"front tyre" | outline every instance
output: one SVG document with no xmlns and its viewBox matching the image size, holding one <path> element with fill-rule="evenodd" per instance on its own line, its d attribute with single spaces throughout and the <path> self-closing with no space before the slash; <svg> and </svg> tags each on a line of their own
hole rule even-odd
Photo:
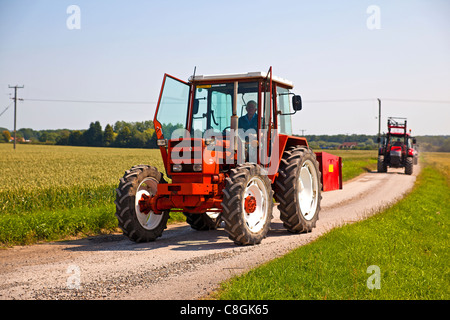
<svg viewBox="0 0 450 320">
<path fill-rule="evenodd" d="M 406 158 L 405 169 L 405 174 L 410 175 L 412 175 L 413 171 L 413 159 L 412 157 L 408 157 Z"/>
<path fill-rule="evenodd" d="M 133 167 L 125 172 L 124 176 L 120 180 L 119 186 L 116 190 L 116 216 L 118 219 L 118 226 L 122 229 L 124 234 L 131 240 L 137 242 L 147 242 L 152 241 L 161 236 L 166 227 L 169 216 L 169 211 L 165 211 L 161 214 L 155 214 L 152 210 L 147 214 L 141 212 L 138 202 L 144 194 L 148 196 L 156 195 L 158 183 L 166 183 L 161 173 L 154 167 L 146 165 L 140 165 Z"/>
<path fill-rule="evenodd" d="M 222 203 L 222 219 L 225 223 L 224 229 L 229 234 L 229 238 L 239 245 L 250 245 L 259 244 L 266 236 L 269 230 L 272 217 L 273 207 L 273 192 L 271 188 L 271 182 L 261 166 L 251 163 L 245 163 L 231 170 L 230 176 L 226 178 L 226 184 L 223 191 L 224 195 Z"/>
<path fill-rule="evenodd" d="M 381 156 L 378 156 L 377 167 L 377 171 L 380 173 L 386 173 L 387 171 L 387 166 L 383 155 L 379 155 Z"/>
</svg>

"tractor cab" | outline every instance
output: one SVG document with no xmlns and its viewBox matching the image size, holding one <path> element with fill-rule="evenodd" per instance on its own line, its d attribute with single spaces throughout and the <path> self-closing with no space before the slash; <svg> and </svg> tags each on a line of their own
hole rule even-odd
<svg viewBox="0 0 450 320">
<path fill-rule="evenodd" d="M 183 159 L 176 159 L 179 163 L 175 166 L 166 166 L 167 173 L 171 175 L 175 172 L 200 172 L 209 165 L 202 166 L 201 155 L 194 155 L 186 148 L 195 146 L 197 151 L 204 151 L 205 145 L 220 151 L 226 151 L 225 154 L 218 154 L 219 160 L 228 165 L 245 162 L 251 162 L 262 164 L 269 169 L 272 179 L 277 171 L 281 148 L 277 147 L 281 143 L 283 148 L 287 145 L 298 144 L 307 146 L 306 139 L 292 136 L 292 127 L 291 116 L 302 108 L 301 97 L 290 92 L 293 87 L 292 82 L 272 75 L 271 67 L 268 72 L 251 72 L 238 74 L 198 75 L 193 76 L 186 82 L 166 74 L 164 80 L 154 120 L 158 142 L 164 159 L 168 159 L 174 145 L 186 147 Z M 197 166 L 190 166 L 192 158 L 196 161 Z M 186 144 L 189 138 L 192 145 Z M 179 145 L 182 139 L 185 145 Z M 271 162 L 272 157 L 275 161 Z"/>
</svg>

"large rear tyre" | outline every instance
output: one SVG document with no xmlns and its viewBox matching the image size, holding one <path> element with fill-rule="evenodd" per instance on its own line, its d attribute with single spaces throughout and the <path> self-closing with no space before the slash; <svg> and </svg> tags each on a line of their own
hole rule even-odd
<svg viewBox="0 0 450 320">
<path fill-rule="evenodd" d="M 120 180 L 119 186 L 116 190 L 116 216 L 118 219 L 118 226 L 122 229 L 124 234 L 131 240 L 137 242 L 147 242 L 152 241 L 161 236 L 166 227 L 169 216 L 169 211 L 165 211 L 161 214 L 155 214 L 152 210 L 147 214 L 141 212 L 138 203 L 144 193 L 148 196 L 156 195 L 157 190 L 158 183 L 166 183 L 161 173 L 154 167 L 146 165 L 139 165 L 133 167 L 125 172 L 124 176 Z"/>
<path fill-rule="evenodd" d="M 274 184 L 275 192 L 275 198 L 279 203 L 278 208 L 280 212 L 280 218 L 288 231 L 295 233 L 311 232 L 319 218 L 322 183 L 321 185 L 319 166 L 314 153 L 311 149 L 303 147 L 293 147 L 284 152 L 280 165 L 279 174 Z"/>
<path fill-rule="evenodd" d="M 223 191 L 224 195 L 222 203 L 222 219 L 225 223 L 224 227 L 225 231 L 229 234 L 229 238 L 239 245 L 250 245 L 259 244 L 266 236 L 269 230 L 272 217 L 273 207 L 273 192 L 271 186 L 271 182 L 261 166 L 251 163 L 245 163 L 231 170 L 230 176 L 226 178 L 226 184 Z"/>
</svg>

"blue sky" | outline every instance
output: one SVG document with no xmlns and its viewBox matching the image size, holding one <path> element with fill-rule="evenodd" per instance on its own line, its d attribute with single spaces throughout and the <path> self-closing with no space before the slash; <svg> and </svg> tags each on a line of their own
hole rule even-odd
<svg viewBox="0 0 450 320">
<path fill-rule="evenodd" d="M 118 120 L 137 121 L 152 119 L 164 72 L 186 80 L 197 66 L 197 74 L 236 73 L 252 71 L 266 71 L 272 65 L 274 74 L 294 82 L 294 92 L 302 96 L 304 109 L 293 117 L 294 133 L 317 134 L 359 133 L 377 134 L 378 97 L 382 99 L 382 128 L 386 127 L 386 116 L 406 117 L 414 135 L 450 134 L 450 2 L 445 0 L 337 1 L 129 1 L 104 1 L 0 0 L 0 114 L 11 102 L 9 85 L 25 85 L 18 95 L 25 99 L 128 101 L 144 101 L 150 104 L 102 104 L 23 101 L 18 106 L 18 128 L 49 129 L 86 129 L 92 121 L 100 121 L 103 127 Z M 80 6 L 80 30 L 69 30 L 65 24 L 69 16 L 66 11 L 70 5 Z M 371 14 L 366 12 L 371 4 L 380 8 L 380 29 L 369 30 L 366 23 Z M 0 127 L 13 128 L 13 105 L 0 118 Z M 324 100 L 346 100 L 369 99 L 357 102 L 316 102 Z M 406 99 L 415 101 L 395 101 L 391 99 Z"/>
</svg>

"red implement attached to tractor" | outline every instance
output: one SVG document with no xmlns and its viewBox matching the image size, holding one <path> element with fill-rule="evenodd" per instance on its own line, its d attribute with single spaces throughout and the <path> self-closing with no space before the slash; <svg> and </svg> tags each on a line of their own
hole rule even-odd
<svg viewBox="0 0 450 320">
<path fill-rule="evenodd" d="M 221 222 L 230 239 L 240 245 L 257 244 L 265 238 L 269 229 L 274 204 L 273 197 L 277 201 L 281 219 L 288 230 L 295 233 L 309 232 L 315 227 L 320 210 L 321 192 L 342 189 L 342 159 L 327 153 L 314 153 L 309 147 L 305 138 L 292 135 L 291 115 L 302 109 L 301 97 L 290 92 L 294 85 L 290 81 L 273 76 L 271 67 L 267 73 L 261 72 L 203 76 L 193 76 L 186 82 L 165 74 L 154 120 L 155 130 L 166 173 L 172 182 L 167 182 L 155 167 L 147 165 L 138 165 L 125 172 L 117 190 L 116 213 L 121 229 L 132 240 L 137 242 L 152 241 L 161 235 L 166 226 L 170 211 L 181 211 L 186 215 L 188 223 L 196 230 L 209 230 L 217 228 Z"/>
<path fill-rule="evenodd" d="M 418 156 L 416 151 L 413 146 L 416 144 L 416 139 L 411 137 L 410 133 L 407 132 L 407 119 L 403 118 L 388 117 L 388 131 L 382 138 L 378 156 L 377 172 L 387 172 L 387 167 L 398 168 L 405 168 L 405 174 L 411 175 L 413 172 L 413 165 L 417 163 Z"/>
</svg>

